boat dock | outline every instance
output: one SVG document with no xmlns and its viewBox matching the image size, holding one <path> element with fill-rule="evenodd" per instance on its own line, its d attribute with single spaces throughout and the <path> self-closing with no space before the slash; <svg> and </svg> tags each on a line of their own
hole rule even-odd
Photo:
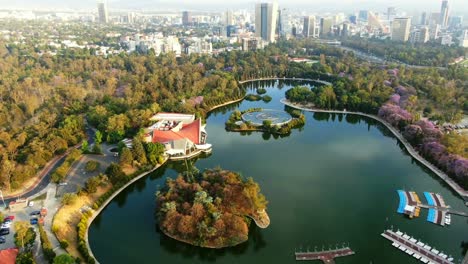
<svg viewBox="0 0 468 264">
<path fill-rule="evenodd" d="M 308 252 L 310 251 L 304 252 L 295 252 L 295 257 L 297 261 L 317 260 L 321 260 L 324 263 L 330 264 L 331 263 L 335 263 L 334 259 L 338 257 L 343 257 L 355 254 L 354 250 L 353 252 L 349 247 L 342 247 L 344 248 L 330 250 L 320 251 Z"/>
<path fill-rule="evenodd" d="M 468 213 L 451 209 L 449 205 L 446 204 L 442 196 L 439 194 L 427 192 L 424 192 L 424 196 L 427 200 L 427 204 L 422 203 L 416 193 L 411 191 L 397 190 L 400 199 L 397 211 L 398 213 L 408 215 L 409 218 L 418 217 L 420 214 L 420 209 L 423 208 L 428 209 L 427 221 L 433 223 L 443 226 L 450 225 L 451 221 L 451 215 L 457 215 L 461 216 L 468 217 Z"/>
<path fill-rule="evenodd" d="M 394 232 L 394 231 L 389 229 L 380 234 L 385 238 L 393 242 L 392 245 L 397 248 L 411 256 L 419 260 L 424 263 L 435 264 L 454 264 L 453 259 L 445 254 L 433 248 L 410 236 L 399 231 Z"/>
</svg>

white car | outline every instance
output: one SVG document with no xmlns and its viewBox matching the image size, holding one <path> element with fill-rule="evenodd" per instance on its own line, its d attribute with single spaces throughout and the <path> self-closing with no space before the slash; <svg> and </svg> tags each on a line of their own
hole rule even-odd
<svg viewBox="0 0 468 264">
<path fill-rule="evenodd" d="M 32 201 L 30 201 L 28 205 L 30 207 L 34 206 L 34 202 Z"/>
<path fill-rule="evenodd" d="M 11 222 L 9 223 L 3 223 L 0 228 L 0 229 L 9 228 L 11 227 Z"/>
</svg>

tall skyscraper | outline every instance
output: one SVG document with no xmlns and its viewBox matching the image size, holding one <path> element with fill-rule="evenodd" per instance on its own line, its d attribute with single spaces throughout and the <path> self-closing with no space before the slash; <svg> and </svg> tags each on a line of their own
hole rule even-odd
<svg viewBox="0 0 468 264">
<path fill-rule="evenodd" d="M 331 18 L 321 18 L 320 23 L 320 36 L 323 36 L 331 33 L 333 24 L 333 19 Z"/>
<path fill-rule="evenodd" d="M 464 30 L 462 33 L 460 40 L 459 46 L 460 45 L 462 47 L 468 48 L 468 30 Z"/>
<path fill-rule="evenodd" d="M 361 21 L 367 21 L 368 17 L 368 10 L 360 10 L 359 13 L 358 19 Z"/>
<path fill-rule="evenodd" d="M 421 17 L 421 19 L 420 24 L 423 25 L 427 25 L 428 23 L 427 13 L 426 12 L 422 12 Z"/>
<path fill-rule="evenodd" d="M 392 40 L 396 41 L 400 41 L 404 42 L 408 41 L 410 33 L 411 19 L 412 18 L 396 18 L 393 20 L 392 29 Z"/>
<path fill-rule="evenodd" d="M 96 3 L 98 3 L 98 8 L 99 22 L 102 23 L 107 23 L 109 22 L 107 6 L 106 0 L 100 0 Z"/>
<path fill-rule="evenodd" d="M 306 16 L 305 18 L 304 16 L 303 34 L 305 38 L 314 37 L 312 38 L 317 38 L 319 34 L 315 16 Z"/>
<path fill-rule="evenodd" d="M 184 26 L 187 26 L 192 24 L 192 20 L 191 13 L 187 11 L 183 11 L 182 16 L 182 22 Z"/>
<path fill-rule="evenodd" d="M 389 20 L 390 21 L 394 16 L 395 18 L 397 11 L 396 13 L 396 8 L 394 7 L 388 7 L 387 12 L 387 20 Z"/>
<path fill-rule="evenodd" d="M 449 12 L 449 4 L 448 0 L 443 0 L 442 2 L 440 16 L 440 23 L 443 28 L 446 28 L 448 24 Z"/>
<path fill-rule="evenodd" d="M 277 24 L 278 6 L 276 2 L 272 3 L 262 3 L 256 4 L 255 13 L 256 17 L 255 22 L 255 26 L 256 36 L 262 38 L 264 41 L 273 42 L 275 41 L 275 36 Z"/>
<path fill-rule="evenodd" d="M 227 10 L 225 13 L 225 20 L 224 22 L 225 26 L 234 25 L 234 19 L 233 12 L 231 10 Z"/>
</svg>

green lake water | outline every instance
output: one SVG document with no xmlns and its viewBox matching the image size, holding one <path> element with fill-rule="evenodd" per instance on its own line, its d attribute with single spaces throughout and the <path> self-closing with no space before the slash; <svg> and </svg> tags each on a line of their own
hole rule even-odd
<svg viewBox="0 0 468 264">
<path fill-rule="evenodd" d="M 467 218 L 452 215 L 452 224 L 448 227 L 441 227 L 426 221 L 427 210 L 423 209 L 419 219 L 410 220 L 396 213 L 398 202 L 397 189 L 415 190 L 424 202 L 423 191 L 440 193 L 454 209 L 467 210 L 462 200 L 455 194 L 432 173 L 412 158 L 386 128 L 372 120 L 351 115 L 312 113 L 306 111 L 306 126 L 285 137 L 276 137 L 257 132 L 246 135 L 225 131 L 224 123 L 234 109 L 244 110 L 253 107 L 285 110 L 284 106 L 279 101 L 293 84 L 281 82 L 261 82 L 247 85 L 252 92 L 255 87 L 264 87 L 273 99 L 270 103 L 245 101 L 219 109 L 207 118 L 208 142 L 214 145 L 212 155 L 192 161 L 199 170 L 219 166 L 223 168 L 240 172 L 243 176 L 252 177 L 258 182 L 269 203 L 267 211 L 271 219 L 271 224 L 266 230 L 251 226 L 249 241 L 236 247 L 218 250 L 194 247 L 168 238 L 158 231 L 154 216 L 156 190 L 162 186 L 167 177 L 174 177 L 185 168 L 185 163 L 169 163 L 150 175 L 138 181 L 116 197 L 95 220 L 89 230 L 89 239 L 92 250 L 100 263 L 242 263 L 249 264 L 272 263 L 296 263 L 293 251 L 301 249 L 325 249 L 346 243 L 357 253 L 352 256 L 336 259 L 336 263 L 421 263 L 415 259 L 391 246 L 391 242 L 381 237 L 382 231 L 392 226 L 452 256 L 457 260 L 462 259 L 461 243 L 468 240 Z"/>
</svg>

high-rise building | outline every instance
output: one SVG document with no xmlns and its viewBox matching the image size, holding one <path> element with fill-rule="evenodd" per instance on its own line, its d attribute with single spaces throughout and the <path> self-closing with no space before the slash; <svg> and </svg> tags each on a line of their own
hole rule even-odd
<svg viewBox="0 0 468 264">
<path fill-rule="evenodd" d="M 320 23 L 320 35 L 322 36 L 330 34 L 332 30 L 333 23 L 333 19 L 331 18 L 321 18 Z"/>
<path fill-rule="evenodd" d="M 460 46 L 463 47 L 468 48 L 468 30 L 464 30 L 462 33 L 460 40 Z"/>
<path fill-rule="evenodd" d="M 405 42 L 409 40 L 411 22 L 411 18 L 404 17 L 406 18 L 396 18 L 393 20 L 392 29 L 392 40 L 397 41 Z"/>
<path fill-rule="evenodd" d="M 448 24 L 449 12 L 449 1 L 447 0 L 443 0 L 442 2 L 440 16 L 440 23 L 443 28 L 446 28 Z"/>
<path fill-rule="evenodd" d="M 421 28 L 416 30 L 410 33 L 410 42 L 413 43 L 427 43 L 425 42 L 429 41 L 429 28 L 427 27 L 423 27 Z"/>
<path fill-rule="evenodd" d="M 234 24 L 234 19 L 233 12 L 231 10 L 227 10 L 225 13 L 225 19 L 224 24 L 225 26 L 234 25 L 235 23 Z"/>
<path fill-rule="evenodd" d="M 397 13 L 396 10 L 396 8 L 394 7 L 388 7 L 387 12 L 387 20 L 389 20 L 389 21 L 395 17 Z"/>
<path fill-rule="evenodd" d="M 463 16 L 450 16 L 449 21 L 449 27 L 453 29 L 461 28 L 463 24 Z"/>
<path fill-rule="evenodd" d="M 427 25 L 428 23 L 427 12 L 423 12 L 421 15 L 421 19 L 420 24 L 423 25 Z"/>
<path fill-rule="evenodd" d="M 254 51 L 258 49 L 259 47 L 259 43 L 257 39 L 258 38 L 243 38 L 242 41 L 242 50 L 245 51 Z"/>
<path fill-rule="evenodd" d="M 187 26 L 192 24 L 192 18 L 191 13 L 187 11 L 183 11 L 182 16 L 182 22 L 184 26 Z"/>
<path fill-rule="evenodd" d="M 102 23 L 108 23 L 109 21 L 107 6 L 107 4 L 105 0 L 100 0 L 96 3 L 98 3 L 98 10 L 99 22 Z"/>
<path fill-rule="evenodd" d="M 378 16 L 376 15 L 372 12 L 368 12 L 368 26 L 372 28 L 381 29 L 383 29 L 383 26 Z"/>
<path fill-rule="evenodd" d="M 434 39 L 438 39 L 440 36 L 440 34 L 441 26 L 438 24 L 435 25 L 430 27 L 430 38 L 436 40 Z"/>
<path fill-rule="evenodd" d="M 366 10 L 360 10 L 359 13 L 358 19 L 361 21 L 367 21 L 368 17 L 368 11 Z"/>
<path fill-rule="evenodd" d="M 357 24 L 357 16 L 356 15 L 352 15 L 349 17 L 349 21 L 353 24 Z"/>
<path fill-rule="evenodd" d="M 278 6 L 276 2 L 273 3 L 260 3 L 256 4 L 255 15 L 256 15 L 255 24 L 255 30 L 256 36 L 261 38 L 265 41 L 270 42 L 275 42 L 275 36 L 277 24 Z"/>
<path fill-rule="evenodd" d="M 317 38 L 319 35 L 319 29 L 317 25 L 315 16 L 305 16 L 304 19 L 303 31 L 303 35 L 305 38 L 314 37 L 312 38 Z"/>
</svg>

